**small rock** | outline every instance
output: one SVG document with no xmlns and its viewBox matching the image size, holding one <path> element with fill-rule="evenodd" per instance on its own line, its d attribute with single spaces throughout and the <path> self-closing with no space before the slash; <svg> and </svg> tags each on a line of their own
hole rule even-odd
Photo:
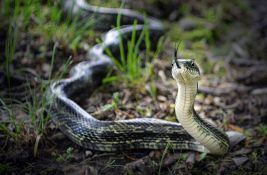
<svg viewBox="0 0 267 175">
<path fill-rule="evenodd" d="M 46 77 L 48 77 L 50 73 L 51 66 L 47 63 L 43 63 L 42 68 L 43 73 L 44 72 Z"/>
<path fill-rule="evenodd" d="M 248 158 L 245 156 L 241 156 L 243 157 L 238 157 L 232 158 L 232 159 L 236 166 L 239 166 L 243 164 L 247 161 L 248 161 Z"/>
<path fill-rule="evenodd" d="M 92 151 L 88 150 L 86 150 L 85 153 L 86 157 L 91 157 L 93 155 Z"/>
<path fill-rule="evenodd" d="M 157 98 L 158 100 L 163 102 L 167 101 L 167 98 L 164 96 L 161 95 L 157 96 Z"/>
<path fill-rule="evenodd" d="M 245 140 L 245 136 L 242 134 L 238 132 L 233 131 L 229 131 L 225 133 L 228 135 L 230 142 L 230 149 L 231 149 L 236 145 L 240 143 L 241 141 Z"/>
<path fill-rule="evenodd" d="M 164 166 L 168 167 L 173 164 L 180 158 L 180 154 L 176 153 L 177 154 L 174 154 L 166 158 L 166 160 L 164 162 Z"/>
</svg>

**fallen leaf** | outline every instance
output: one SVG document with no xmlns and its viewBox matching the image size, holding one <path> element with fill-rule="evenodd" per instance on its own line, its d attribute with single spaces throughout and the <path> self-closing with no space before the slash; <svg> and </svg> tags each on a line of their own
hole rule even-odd
<svg viewBox="0 0 267 175">
<path fill-rule="evenodd" d="M 227 127 L 228 129 L 242 133 L 243 131 L 243 129 L 238 126 L 232 124 L 228 124 Z"/>
</svg>

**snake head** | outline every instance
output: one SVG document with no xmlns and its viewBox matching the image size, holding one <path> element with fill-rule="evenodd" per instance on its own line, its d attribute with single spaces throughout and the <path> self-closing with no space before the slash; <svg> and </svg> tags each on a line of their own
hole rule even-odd
<svg viewBox="0 0 267 175">
<path fill-rule="evenodd" d="M 195 60 L 189 59 L 183 59 L 177 56 L 177 50 L 175 50 L 174 55 L 174 57 L 172 65 L 172 75 L 174 79 L 180 83 L 187 83 L 198 82 L 200 79 L 200 72 L 198 67 L 194 61 Z"/>
</svg>

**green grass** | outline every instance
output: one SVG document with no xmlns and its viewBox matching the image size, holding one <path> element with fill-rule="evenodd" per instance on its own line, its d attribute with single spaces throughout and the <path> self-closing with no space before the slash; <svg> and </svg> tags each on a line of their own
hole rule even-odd
<svg viewBox="0 0 267 175">
<path fill-rule="evenodd" d="M 103 112 L 105 112 L 111 110 L 117 110 L 119 107 L 120 99 L 118 91 L 117 93 L 116 91 L 113 95 L 113 97 L 112 102 L 103 106 L 102 106 L 100 111 Z"/>
<path fill-rule="evenodd" d="M 47 124 L 51 117 L 50 115 L 50 111 L 48 107 L 50 101 L 47 99 L 46 94 L 50 84 L 56 79 L 61 79 L 68 71 L 71 63 L 70 59 L 66 61 L 62 68 L 56 73 L 52 75 L 54 64 L 56 49 L 56 44 L 54 45 L 51 61 L 51 68 L 48 80 L 41 80 L 40 84 L 36 85 L 33 87 L 28 86 L 28 90 L 31 100 L 22 103 L 17 101 L 15 106 L 12 101 L 10 105 L 5 103 L 5 98 L 0 99 L 1 110 L 5 111 L 5 112 L 8 117 L 8 121 L 0 123 L 0 131 L 5 134 L 6 138 L 14 138 L 17 143 L 21 143 L 21 138 L 29 137 L 25 133 L 25 128 L 32 128 L 31 134 L 35 137 L 30 139 L 35 139 L 34 152 L 34 156 L 36 156 L 40 139 L 46 131 Z M 25 123 L 26 119 L 21 120 L 14 112 L 13 108 L 23 110 L 30 119 L 31 124 Z"/>
<path fill-rule="evenodd" d="M 60 79 L 68 70 L 71 63 L 70 59 L 66 61 L 66 62 L 63 66 L 62 70 L 58 71 L 53 76 L 52 72 L 54 66 L 57 44 L 55 44 L 52 53 L 51 64 L 50 68 L 49 76 L 47 80 L 41 80 L 40 84 L 36 85 L 33 87 L 28 86 L 28 91 L 30 92 L 31 100 L 23 103 L 19 102 L 15 107 L 20 108 L 30 117 L 31 123 L 30 125 L 26 124 L 24 120 L 20 120 L 15 114 L 13 110 L 14 105 L 12 100 L 10 105 L 5 103 L 5 98 L 0 98 L 1 105 L 1 109 L 6 113 L 8 117 L 8 121 L 0 123 L 0 131 L 5 134 L 6 138 L 14 138 L 17 143 L 22 141 L 20 138 L 29 137 L 25 133 L 24 128 L 33 128 L 33 134 L 35 138 L 34 152 L 34 156 L 36 156 L 39 142 L 41 137 L 45 131 L 47 123 L 50 119 L 50 112 L 47 107 L 49 102 L 45 95 L 49 86 L 53 79 Z M 13 41 L 9 41 L 10 39 L 9 37 L 6 43 L 12 43 L 6 46 L 10 46 L 10 49 L 6 49 L 6 55 L 10 56 L 6 58 L 6 66 L 8 67 L 12 62 L 10 61 L 15 52 Z M 11 74 L 7 74 L 8 77 Z"/>
<path fill-rule="evenodd" d="M 57 162 L 62 163 L 70 161 L 74 156 L 74 148 L 70 147 L 68 148 L 67 148 L 66 152 L 61 155 L 59 155 L 56 159 Z"/>
<path fill-rule="evenodd" d="M 31 93 L 32 101 L 20 104 L 20 105 L 29 116 L 33 127 L 35 131 L 36 135 L 41 135 L 45 130 L 46 124 L 49 119 L 49 113 L 45 112 L 48 102 L 44 95 L 52 79 L 60 78 L 66 71 L 70 64 L 70 60 L 66 60 L 62 70 L 52 74 L 52 70 L 54 69 L 55 55 L 57 46 L 70 48 L 72 51 L 76 51 L 80 47 L 80 42 L 84 40 L 84 36 L 89 35 L 91 30 L 91 27 L 93 23 L 93 19 L 88 19 L 90 20 L 80 22 L 77 18 L 73 19 L 69 16 L 64 15 L 61 6 L 59 6 L 59 1 L 48 1 L 44 4 L 40 1 L 24 0 L 26 1 L 14 0 L 3 0 L 1 3 L 1 10 L 0 14 L 4 24 L 8 26 L 8 28 L 4 59 L 5 61 L 3 66 L 8 79 L 8 85 L 10 88 L 10 76 L 15 72 L 11 70 L 16 52 L 20 50 L 17 43 L 20 39 L 22 33 L 25 33 L 30 36 L 38 36 L 45 41 L 43 45 L 48 47 L 45 51 L 49 51 L 49 43 L 55 43 L 52 52 L 50 72 L 47 80 L 41 80 L 40 84 L 33 87 L 29 87 L 30 95 Z M 10 120 L 9 124 L 1 123 L 0 130 L 13 137 L 17 137 L 18 135 L 22 134 L 23 122 L 17 120 L 11 107 L 7 104 L 4 103 L 5 99 L 1 99 L 2 108 L 6 111 Z M 11 131 L 7 126 L 11 124 L 15 128 Z"/>
<path fill-rule="evenodd" d="M 7 137 L 11 137 L 15 139 L 16 140 L 18 139 L 21 133 L 23 126 L 22 122 L 17 120 L 15 116 L 13 111 L 12 110 L 4 101 L 4 99 L 0 99 L 0 104 L 1 110 L 5 111 L 9 120 L 0 123 L 0 129 L 1 133 L 4 133 Z"/>
<path fill-rule="evenodd" d="M 267 125 L 265 124 L 260 124 L 256 129 L 260 136 L 266 138 L 267 138 Z"/>
<path fill-rule="evenodd" d="M 105 83 L 110 83 L 116 81 L 122 81 L 128 83 L 129 87 L 134 86 L 138 86 L 138 84 L 142 84 L 148 80 L 151 80 L 150 84 L 151 94 L 153 96 L 156 92 L 155 86 L 153 83 L 153 77 L 154 71 L 152 62 L 153 58 L 157 57 L 162 47 L 163 39 L 159 39 L 157 50 L 154 52 L 151 51 L 150 32 L 148 27 L 146 23 L 145 23 L 144 27 L 139 36 L 137 36 L 136 25 L 137 27 L 137 21 L 134 21 L 133 26 L 132 24 L 133 30 L 131 36 L 130 41 L 127 42 L 126 46 L 124 45 L 123 40 L 120 34 L 120 41 L 119 46 L 120 54 L 119 58 L 114 56 L 109 49 L 106 49 L 106 53 L 110 56 L 114 63 L 117 69 L 118 73 L 114 75 L 109 74 L 103 81 Z M 142 60 L 139 52 L 142 41 L 145 45 L 145 60 Z M 118 15 L 117 20 L 117 29 L 120 33 L 121 25 L 121 17 L 122 16 Z M 127 47 L 127 53 L 125 53 L 125 47 Z"/>
<path fill-rule="evenodd" d="M 116 59 L 109 50 L 107 50 L 108 54 L 112 59 L 120 73 L 124 74 L 123 75 L 124 80 L 131 82 L 135 82 L 140 80 L 141 79 L 143 70 L 141 66 L 141 59 L 137 52 L 138 52 L 139 47 L 142 39 L 143 39 L 144 32 L 143 31 L 137 40 L 136 31 L 135 29 L 137 24 L 136 20 L 133 26 L 134 29 L 132 33 L 131 40 L 127 44 L 128 53 L 126 54 L 124 51 L 124 46 L 122 41 L 122 37 L 120 37 L 120 43 L 119 47 L 120 51 L 120 61 L 117 57 Z M 118 79 L 121 77 L 115 76 L 111 77 L 114 79 Z M 119 16 L 117 21 L 121 21 Z M 107 83 L 108 79 L 108 78 L 104 79 Z M 117 22 L 118 25 L 121 25 L 119 24 L 121 23 Z M 119 26 L 118 31 L 120 30 L 120 26 Z"/>
<path fill-rule="evenodd" d="M 61 70 L 57 71 L 54 75 L 52 74 L 54 66 L 57 44 L 55 44 L 53 48 L 52 58 L 51 59 L 49 76 L 48 80 L 42 80 L 39 86 L 38 84 L 38 87 L 30 88 L 29 89 L 30 93 L 32 96 L 32 101 L 28 101 L 26 104 L 26 111 L 29 115 L 31 119 L 33 125 L 36 128 L 38 135 L 44 133 L 46 124 L 50 118 L 50 112 L 49 112 L 47 107 L 49 104 L 49 99 L 47 99 L 46 95 L 45 95 L 48 89 L 50 84 L 57 79 L 61 79 L 68 71 L 71 63 L 70 59 L 66 60 L 66 62 L 63 66 Z"/>
<path fill-rule="evenodd" d="M 35 89 L 30 89 L 32 96 L 32 100 L 33 101 L 25 103 L 27 104 L 26 108 L 27 112 L 31 118 L 32 124 L 33 125 L 35 129 L 36 137 L 34 149 L 34 156 L 38 155 L 37 154 L 38 146 L 41 136 L 42 137 L 43 133 L 45 133 L 47 124 L 51 117 L 51 114 L 49 106 L 51 101 L 50 100 L 52 99 L 48 99 L 46 93 L 48 93 L 48 89 L 52 82 L 56 80 L 57 79 L 61 79 L 68 71 L 71 64 L 71 60 L 69 58 L 63 66 L 63 69 L 58 71 L 57 72 L 53 77 L 52 73 L 54 65 L 56 49 L 57 44 L 55 44 L 53 50 L 53 54 L 51 61 L 51 67 L 50 71 L 49 78 L 48 80 L 41 83 L 39 88 L 36 88 L 40 91 L 35 91 Z"/>
<path fill-rule="evenodd" d="M 11 85 L 10 82 L 10 74 L 11 74 L 10 70 L 10 66 L 12 63 L 14 59 L 15 50 L 16 46 L 17 36 L 17 29 L 16 27 L 12 27 L 12 25 L 10 25 L 8 30 L 7 41 L 6 39 L 5 56 L 5 70 L 7 77 L 8 81 L 8 85 L 9 89 Z"/>
<path fill-rule="evenodd" d="M 50 41 L 59 42 L 62 47 L 70 48 L 73 52 L 82 47 L 82 41 L 85 41 L 85 37 L 92 36 L 92 26 L 94 22 L 94 18 L 90 18 L 86 21 L 81 21 L 78 17 L 73 19 L 70 14 L 64 14 L 59 0 L 55 1 L 49 0 L 44 4 L 40 1 L 27 0 L 23 1 L 17 0 L 3 0 L 1 3 L 2 8 L 0 12 L 4 19 L 4 21 L 9 21 L 10 25 L 15 26 L 21 33 L 26 31 L 34 35 L 41 36 L 45 41 L 47 45 Z"/>
<path fill-rule="evenodd" d="M 162 166 L 164 162 L 164 160 L 167 154 L 169 149 L 171 148 L 171 144 L 169 143 L 168 142 L 164 150 L 159 163 L 158 175 L 162 174 L 161 173 Z"/>
<path fill-rule="evenodd" d="M 91 4 L 96 6 L 100 6 L 112 8 L 119 8 L 121 6 L 121 2 L 123 1 L 113 0 L 86 0 L 87 2 Z"/>
<path fill-rule="evenodd" d="M 50 72 L 47 80 L 41 80 L 41 83 L 33 87 L 29 87 L 30 96 L 32 97 L 32 101 L 28 101 L 19 105 L 29 116 L 36 135 L 41 135 L 45 130 L 46 124 L 49 119 L 49 112 L 46 113 L 46 108 L 48 102 L 44 95 L 52 79 L 60 78 L 66 71 L 70 64 L 70 60 L 66 60 L 62 70 L 55 73 L 57 74 L 52 74 L 52 70 L 54 69 L 55 57 L 57 46 L 70 48 L 72 51 L 76 51 L 80 47 L 80 43 L 84 38 L 84 36 L 90 34 L 92 23 L 93 25 L 93 20 L 91 19 L 81 22 L 76 18 L 72 20 L 70 16 L 63 14 L 62 7 L 58 5 L 60 1 L 48 1 L 44 4 L 40 1 L 24 0 L 26 1 L 14 0 L 3 0 L 1 3 L 1 18 L 6 26 L 8 26 L 7 36 L 4 59 L 5 61 L 4 65 L 0 65 L 4 67 L 8 80 L 8 85 L 10 88 L 10 76 L 15 72 L 11 70 L 15 58 L 16 52 L 20 50 L 17 43 L 20 39 L 22 33 L 32 36 L 38 36 L 45 41 L 43 44 L 48 49 L 43 52 L 49 51 L 49 47 L 50 43 L 55 43 L 52 52 Z M 0 129 L 8 135 L 14 137 L 18 137 L 19 135 L 23 135 L 22 129 L 24 125 L 22 121 L 17 120 L 11 107 L 14 104 L 5 104 L 5 99 L 1 99 L 2 107 L 7 113 L 10 122 L 7 124 L 1 122 Z M 7 126 L 12 125 L 14 129 L 10 130 Z"/>
</svg>

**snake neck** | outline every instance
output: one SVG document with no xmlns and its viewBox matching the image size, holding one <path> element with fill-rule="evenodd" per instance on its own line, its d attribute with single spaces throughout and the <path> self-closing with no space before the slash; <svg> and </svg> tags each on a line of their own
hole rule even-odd
<svg viewBox="0 0 267 175">
<path fill-rule="evenodd" d="M 176 99 L 176 115 L 179 121 L 181 122 L 180 120 L 185 121 L 189 119 L 188 116 L 191 116 L 193 113 L 194 108 L 193 107 L 195 99 L 197 92 L 197 81 L 196 83 L 184 84 L 178 83 L 178 93 Z"/>
<path fill-rule="evenodd" d="M 208 150 L 207 152 L 214 154 L 221 155 L 225 154 L 228 150 L 229 146 L 229 140 L 225 133 L 216 127 L 207 122 L 198 116 L 194 109 L 194 103 L 197 92 L 197 82 L 183 83 L 179 82 L 178 85 L 178 91 L 175 108 L 177 119 L 188 133 L 199 142 L 205 146 Z"/>
</svg>

